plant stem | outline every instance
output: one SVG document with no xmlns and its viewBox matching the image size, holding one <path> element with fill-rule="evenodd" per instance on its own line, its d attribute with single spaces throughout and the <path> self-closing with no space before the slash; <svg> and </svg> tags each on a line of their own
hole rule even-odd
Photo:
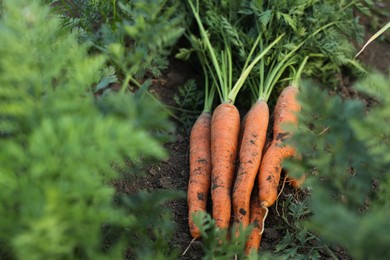
<svg viewBox="0 0 390 260">
<path fill-rule="evenodd" d="M 260 62 L 260 76 L 259 74 L 260 78 L 259 89 L 258 97 L 260 97 L 261 94 L 264 93 L 264 79 L 265 65 L 264 67 L 265 63 L 263 58 Z M 263 48 L 263 41 L 261 38 L 260 45 L 261 51 Z"/>
<path fill-rule="evenodd" d="M 204 108 L 202 112 L 211 112 L 212 106 L 213 101 L 215 92 L 215 84 L 212 84 L 211 88 L 210 89 L 209 83 L 208 74 L 207 76 L 206 66 L 202 65 L 204 66 L 202 66 L 205 77 L 205 91 L 204 104 Z"/>
<path fill-rule="evenodd" d="M 164 104 L 159 100 L 151 93 L 148 91 L 146 91 L 147 94 L 165 110 L 170 116 L 176 120 L 181 123 L 182 123 L 184 122 L 171 111 L 167 108 L 172 106 L 168 106 Z M 176 110 L 180 110 L 179 111 L 181 110 L 177 108 Z"/>
<path fill-rule="evenodd" d="M 306 56 L 300 66 L 293 79 L 292 84 L 295 87 L 299 88 L 301 79 L 302 72 L 304 67 L 306 64 L 309 57 L 310 56 Z"/>
<path fill-rule="evenodd" d="M 276 83 L 278 78 L 282 73 L 287 66 L 285 64 L 293 55 L 297 51 L 303 46 L 306 41 L 320 32 L 325 29 L 338 23 L 336 22 L 331 22 L 321 27 L 314 32 L 305 39 L 292 50 L 280 61 L 267 78 L 265 86 L 266 96 L 267 100 L 268 99 Z M 291 60 L 289 66 L 293 63 Z"/>
<path fill-rule="evenodd" d="M 247 58 L 245 63 L 243 67 L 243 71 L 244 70 L 246 69 L 251 58 L 255 50 L 261 39 L 261 33 L 259 33 L 259 35 L 256 39 L 254 44 L 253 45 L 249 54 L 248 53 L 248 58 Z M 262 46 L 260 46 L 261 49 L 259 50 L 262 50 Z"/>
<path fill-rule="evenodd" d="M 234 86 L 230 92 L 228 96 L 228 102 L 230 103 L 234 103 L 236 97 L 240 89 L 244 83 L 249 74 L 253 68 L 265 54 L 267 54 L 270 49 L 283 38 L 285 34 L 282 34 L 275 40 L 263 51 L 254 59 L 251 63 L 241 74 L 239 78 Z"/>
<path fill-rule="evenodd" d="M 126 90 L 128 86 L 129 82 L 132 77 L 130 74 L 127 74 L 123 82 L 122 83 L 121 89 L 120 90 L 120 94 L 123 94 Z"/>
<path fill-rule="evenodd" d="M 215 51 L 211 44 L 209 39 L 208 38 L 206 31 L 204 28 L 202 23 L 198 12 L 193 5 L 191 0 L 188 0 L 188 2 L 196 20 L 198 24 L 202 39 L 203 39 L 206 45 L 206 47 L 210 55 L 212 63 L 216 72 L 220 85 L 221 88 L 224 88 L 224 82 L 222 76 L 221 69 L 218 63 L 216 56 Z M 225 99 L 224 95 L 225 95 L 224 91 L 222 91 L 223 99 Z M 197 0 L 197 4 L 198 6 L 198 2 Z"/>
<path fill-rule="evenodd" d="M 112 4 L 113 2 L 113 13 L 114 21 L 117 21 L 117 15 L 116 4 L 116 0 L 113 0 Z"/>
</svg>

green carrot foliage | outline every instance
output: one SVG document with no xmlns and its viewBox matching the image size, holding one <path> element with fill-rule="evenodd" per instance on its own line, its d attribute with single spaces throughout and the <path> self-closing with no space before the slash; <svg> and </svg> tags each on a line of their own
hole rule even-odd
<svg viewBox="0 0 390 260">
<path fill-rule="evenodd" d="M 379 74 L 373 74 L 356 84 L 355 88 L 365 95 L 366 99 L 371 101 L 368 109 L 361 100 L 343 100 L 337 96 L 330 96 L 308 83 L 302 90 L 300 100 L 302 104 L 302 111 L 299 116 L 300 128 L 294 135 L 294 144 L 302 155 L 302 161 L 288 164 L 291 174 L 296 176 L 306 171 L 310 176 L 306 183 L 311 190 L 309 200 L 312 216 L 306 221 L 306 227 L 319 233 L 328 242 L 342 244 L 355 259 L 376 259 L 389 257 L 387 246 L 390 241 L 389 228 L 390 206 L 388 202 L 390 186 L 388 170 L 390 165 L 390 157 L 388 151 L 388 147 L 390 140 L 390 132 L 387 126 L 390 119 L 390 100 L 387 94 L 389 78 Z"/>
<path fill-rule="evenodd" d="M 162 258 L 173 257 L 177 254 L 162 242 L 171 234 L 172 226 L 169 215 L 159 207 L 167 200 L 178 196 L 175 192 L 167 192 L 151 195 L 144 193 L 126 195 L 116 194 L 112 182 L 120 177 L 117 166 L 129 161 L 139 162 L 148 158 L 161 159 L 167 156 L 160 143 L 167 138 L 165 133 L 173 129 L 160 105 L 141 93 L 118 95 L 110 94 L 94 98 L 92 90 L 103 77 L 110 74 L 105 67 L 105 57 L 101 55 L 88 55 L 88 44 L 78 44 L 74 36 L 62 27 L 60 20 L 52 16 L 48 7 L 43 7 L 35 1 L 19 0 L 4 0 L 2 4 L 0 25 L 0 148 L 0 259 L 122 259 L 131 240 L 140 242 L 132 250 L 133 255 Z M 147 216 L 155 216 L 147 225 L 143 222 Z M 111 237 L 113 229 L 118 236 Z M 148 233 L 152 227 L 153 233 Z"/>
</svg>

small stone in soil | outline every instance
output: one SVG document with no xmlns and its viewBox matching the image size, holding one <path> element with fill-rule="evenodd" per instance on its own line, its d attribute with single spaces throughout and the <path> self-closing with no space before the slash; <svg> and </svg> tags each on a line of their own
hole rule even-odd
<svg viewBox="0 0 390 260">
<path fill-rule="evenodd" d="M 163 188 L 167 188 L 171 186 L 171 178 L 169 177 L 162 177 L 159 181 L 160 186 Z"/>
<path fill-rule="evenodd" d="M 158 173 L 157 172 L 156 168 L 153 167 L 149 169 L 148 173 L 152 175 L 153 176 L 154 176 Z"/>
</svg>

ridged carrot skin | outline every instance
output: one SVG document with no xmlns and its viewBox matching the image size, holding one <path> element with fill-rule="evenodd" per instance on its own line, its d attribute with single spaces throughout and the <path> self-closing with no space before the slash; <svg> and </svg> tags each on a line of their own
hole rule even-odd
<svg viewBox="0 0 390 260">
<path fill-rule="evenodd" d="M 193 214 L 200 211 L 206 211 L 207 199 L 210 187 L 211 171 L 211 114 L 207 112 L 203 112 L 198 118 L 191 129 L 190 140 L 190 171 L 187 197 L 188 209 L 188 221 L 191 234 L 193 238 L 199 238 L 201 235 L 199 229 L 193 222 Z"/>
<path fill-rule="evenodd" d="M 284 159 L 295 155 L 295 148 L 285 144 L 286 139 L 290 138 L 290 133 L 282 129 L 282 124 L 290 123 L 297 125 L 297 120 L 296 113 L 300 111 L 300 105 L 297 100 L 296 97 L 299 91 L 295 86 L 287 86 L 281 93 L 277 101 L 274 114 L 273 137 L 272 143 L 264 155 L 261 162 L 258 181 L 259 183 L 259 195 L 261 203 L 264 207 L 268 207 L 275 203 L 277 196 L 277 189 L 280 179 L 280 175 Z"/>
<path fill-rule="evenodd" d="M 221 103 L 214 111 L 211 123 L 211 159 L 212 163 L 211 182 L 211 192 L 213 217 L 218 227 L 227 229 L 229 225 L 231 213 L 231 191 L 233 182 L 237 149 L 238 139 L 240 128 L 240 116 L 238 110 L 234 105 L 227 103 Z"/>
<path fill-rule="evenodd" d="M 242 224 L 243 228 L 248 227 L 249 221 L 250 199 L 256 176 L 258 172 L 262 155 L 262 151 L 265 143 L 269 119 L 269 109 L 267 103 L 264 101 L 258 100 L 251 108 L 247 114 L 246 117 L 244 129 L 240 146 L 239 159 L 239 165 L 233 190 L 233 203 L 234 223 L 237 225 Z"/>
<path fill-rule="evenodd" d="M 245 246 L 245 254 L 248 255 L 254 252 L 257 254 L 261 242 L 263 227 L 264 218 L 266 217 L 266 209 L 262 207 L 261 206 L 260 200 L 258 196 L 252 196 L 250 208 L 250 224 L 254 226 L 249 236 Z"/>
</svg>

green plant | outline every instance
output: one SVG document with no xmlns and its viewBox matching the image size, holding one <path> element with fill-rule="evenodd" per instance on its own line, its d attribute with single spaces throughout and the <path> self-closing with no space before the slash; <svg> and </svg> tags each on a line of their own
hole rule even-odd
<svg viewBox="0 0 390 260">
<path fill-rule="evenodd" d="M 204 248 L 204 255 L 203 259 L 232 259 L 233 257 L 240 258 L 244 257 L 244 250 L 246 238 L 249 234 L 252 228 L 249 228 L 244 230 L 240 229 L 239 236 L 236 236 L 234 229 L 230 232 L 225 229 L 218 228 L 215 222 L 209 214 L 202 212 L 198 212 L 193 218 L 196 226 L 199 227 L 202 239 L 202 244 Z"/>
<path fill-rule="evenodd" d="M 201 89 L 200 91 L 197 87 L 196 80 L 190 79 L 183 85 L 179 87 L 178 91 L 173 98 L 177 106 L 175 109 L 178 111 L 180 120 L 183 125 L 184 130 L 189 133 L 190 129 L 201 112 L 202 108 L 204 94 Z"/>
<path fill-rule="evenodd" d="M 127 252 L 128 256 L 125 258 L 136 259 L 177 259 L 179 252 L 177 248 L 171 248 L 169 237 L 171 239 L 175 228 L 169 208 L 161 207 L 166 204 L 167 200 L 176 199 L 184 195 L 176 191 L 164 190 L 150 192 L 142 190 L 132 195 L 122 196 L 119 200 L 119 204 L 127 211 L 127 216 L 136 219 L 136 223 L 128 229 L 118 228 L 114 226 L 110 228 L 109 233 L 114 241 L 124 237 L 127 241 L 128 248 Z"/>
<path fill-rule="evenodd" d="M 217 60 L 223 61 L 223 55 L 227 45 L 234 57 L 234 61 L 230 70 L 234 81 L 238 76 L 240 71 L 244 68 L 255 58 L 250 56 L 255 52 L 260 52 L 271 45 L 278 36 L 285 35 L 273 48 L 275 51 L 266 53 L 256 66 L 246 82 L 257 90 L 254 96 L 260 95 L 267 100 L 275 86 L 285 86 L 291 81 L 302 62 L 308 57 L 308 61 L 303 72 L 303 76 L 318 79 L 336 86 L 337 82 L 333 74 L 341 72 L 342 67 L 349 67 L 354 73 L 361 75 L 365 73 L 364 68 L 354 59 L 355 49 L 351 43 L 351 39 L 361 43 L 363 38 L 363 29 L 353 11 L 353 7 L 360 7 L 360 9 L 365 10 L 362 6 L 370 6 L 374 4 L 369 1 L 306 1 L 255 1 L 247 0 L 239 4 L 235 2 L 223 1 L 204 1 L 197 3 L 198 13 L 202 15 L 202 22 L 215 51 Z M 188 49 L 182 48 L 177 56 L 181 58 L 188 58 L 193 51 L 203 51 L 207 55 L 207 43 L 189 33 L 187 37 L 193 46 Z M 210 58 L 207 63 L 201 61 L 209 70 L 216 63 Z M 216 73 L 209 78 L 220 81 L 218 74 Z"/>
<path fill-rule="evenodd" d="M 43 0 L 47 4 L 52 5 L 56 14 L 62 18 L 64 25 L 72 30 L 78 37 L 80 41 L 91 43 L 91 51 L 104 53 L 108 58 L 108 62 L 115 67 L 122 86 L 122 91 L 126 90 L 129 83 L 135 87 L 140 87 L 140 81 L 153 77 L 159 77 L 168 64 L 168 56 L 173 45 L 183 33 L 185 24 L 183 17 L 184 13 L 176 10 L 182 10 L 180 3 L 176 1 L 156 0 L 143 1 L 139 0 L 129 1 L 118 1 L 114 0 L 106 1 L 99 0 L 95 1 L 90 0 L 86 1 L 74 0 L 63 1 L 55 0 Z"/>
<path fill-rule="evenodd" d="M 260 46 L 267 46 L 278 35 L 282 33 L 287 34 L 276 47 L 277 51 L 269 54 L 260 64 L 259 71 L 260 78 L 255 81 L 263 89 L 267 90 L 266 96 L 270 95 L 275 85 L 284 86 L 290 84 L 303 60 L 309 58 L 302 72 L 303 76 L 320 80 L 336 87 L 338 83 L 334 78 L 335 73 L 340 73 L 343 67 L 350 67 L 355 73 L 364 74 L 364 70 L 359 63 L 353 60 L 354 50 L 351 39 L 361 43 L 363 35 L 363 29 L 353 12 L 353 7 L 361 1 L 303 1 L 269 1 L 265 2 L 245 1 L 241 12 L 247 15 L 254 26 L 252 30 L 256 33 L 262 35 Z M 254 36 L 249 35 L 249 41 L 253 41 Z"/>
<path fill-rule="evenodd" d="M 78 44 L 74 36 L 61 26 L 61 22 L 50 14 L 49 8 L 41 6 L 37 1 L 19 0 L 3 0 L 0 20 L 0 57 L 0 186 L 0 257 L 14 259 L 54 259 L 58 258 L 73 259 L 121 259 L 129 243 L 134 243 L 134 237 L 142 237 L 142 241 L 134 247 L 134 252 L 140 259 L 144 257 L 164 259 L 177 255 L 162 242 L 170 235 L 171 225 L 166 213 L 159 217 L 160 207 L 166 200 L 177 196 L 173 192 L 147 195 L 144 191 L 121 199 L 122 203 L 114 203 L 115 190 L 111 183 L 120 176 L 114 164 L 121 164 L 126 160 L 140 163 L 147 158 L 161 159 L 166 156 L 160 142 L 166 138 L 165 133 L 173 129 L 160 105 L 143 92 L 119 95 L 108 94 L 94 99 L 92 90 L 103 77 L 110 75 L 110 70 L 104 67 L 105 57 L 101 55 L 88 55 L 88 44 Z M 111 237 L 110 230 L 114 230 L 123 236 Z M 154 221 L 145 222 L 147 216 L 154 216 Z M 148 233 L 149 229 L 153 229 L 152 234 Z"/>
<path fill-rule="evenodd" d="M 308 230 L 302 223 L 302 221 L 310 217 L 312 213 L 308 203 L 308 198 L 307 196 L 297 199 L 294 194 L 288 194 L 286 199 L 281 204 L 281 218 L 286 226 L 282 229 L 286 229 L 285 234 L 275 247 L 275 252 L 279 259 L 288 259 L 292 258 L 297 259 L 319 259 L 323 256 L 337 258 L 326 243 L 319 238 L 319 236 Z"/>
<path fill-rule="evenodd" d="M 365 99 L 369 101 L 371 107 L 367 108 L 361 100 L 343 100 L 337 96 L 330 96 L 311 84 L 306 84 L 301 93 L 300 100 L 302 104 L 302 110 L 299 116 L 300 120 L 300 128 L 294 135 L 294 144 L 302 155 L 302 162 L 291 162 L 286 165 L 295 177 L 304 172 L 310 173 L 306 185 L 311 187 L 312 192 L 309 198 L 309 204 L 312 214 L 305 223 L 306 227 L 319 233 L 323 239 L 331 243 L 341 243 L 355 259 L 374 259 L 390 257 L 386 246 L 390 243 L 389 228 L 390 206 L 388 202 L 390 186 L 388 170 L 390 165 L 390 157 L 388 153 L 388 145 L 390 141 L 390 133 L 387 126 L 390 119 L 390 100 L 387 94 L 389 78 L 379 74 L 373 74 L 355 85 L 356 89 L 365 95 Z"/>
</svg>

